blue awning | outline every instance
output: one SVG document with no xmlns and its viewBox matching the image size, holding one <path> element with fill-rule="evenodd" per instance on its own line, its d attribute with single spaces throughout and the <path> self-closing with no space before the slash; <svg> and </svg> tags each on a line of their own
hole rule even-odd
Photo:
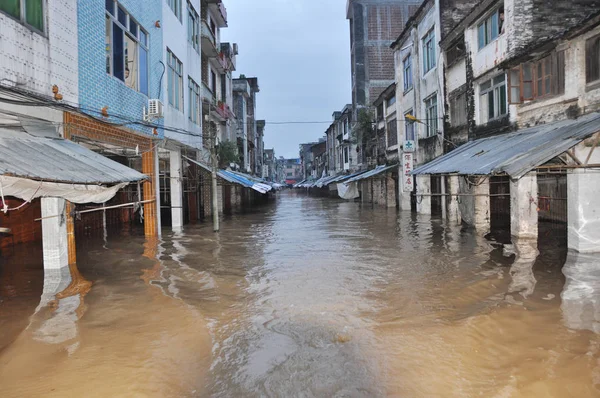
<svg viewBox="0 0 600 398">
<path fill-rule="evenodd" d="M 230 183 L 237 184 L 264 194 L 273 188 L 265 184 L 255 182 L 248 178 L 249 176 L 239 173 L 226 170 L 218 170 L 217 173 L 218 178 L 220 178 Z M 199 166 L 208 172 L 212 172 L 211 168 L 208 165 L 185 156 L 182 156 L 187 160 Z"/>
</svg>

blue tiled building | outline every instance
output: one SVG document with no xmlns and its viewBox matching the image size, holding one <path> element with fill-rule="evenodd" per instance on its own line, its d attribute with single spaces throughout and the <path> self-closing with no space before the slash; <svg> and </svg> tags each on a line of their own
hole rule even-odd
<svg viewBox="0 0 600 398">
<path fill-rule="evenodd" d="M 155 24 L 162 19 L 162 0 L 78 0 L 79 62 L 79 93 L 80 107 L 86 112 L 98 117 L 98 113 L 106 106 L 112 123 L 126 123 L 130 121 L 143 121 L 143 108 L 147 106 L 148 100 L 165 96 L 160 89 L 161 80 L 166 75 L 162 57 L 163 42 L 161 29 Z M 128 123 L 126 127 L 148 134 L 152 134 L 151 130 L 143 126 Z M 158 128 L 158 136 L 163 137 L 163 130 Z"/>
</svg>

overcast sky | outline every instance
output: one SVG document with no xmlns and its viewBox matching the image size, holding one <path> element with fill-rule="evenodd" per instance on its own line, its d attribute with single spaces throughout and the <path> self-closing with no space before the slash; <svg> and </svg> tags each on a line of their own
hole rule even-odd
<svg viewBox="0 0 600 398">
<path fill-rule="evenodd" d="M 258 77 L 260 92 L 257 97 L 257 119 L 266 119 L 265 148 L 275 148 L 276 157 L 298 157 L 299 143 L 314 141 L 323 136 L 329 124 L 295 124 L 275 125 L 268 122 L 311 121 L 331 121 L 333 112 L 351 101 L 351 88 L 349 34 L 349 26 L 345 16 L 346 0 L 225 0 L 229 27 L 221 30 L 223 42 L 238 43 L 237 70 L 233 77 L 243 74 L 249 77 Z"/>
</svg>

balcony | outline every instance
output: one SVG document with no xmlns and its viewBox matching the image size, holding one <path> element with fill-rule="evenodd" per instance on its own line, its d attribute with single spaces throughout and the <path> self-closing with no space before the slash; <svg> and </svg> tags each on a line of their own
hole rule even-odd
<svg viewBox="0 0 600 398">
<path fill-rule="evenodd" d="M 219 52 L 215 57 L 210 58 L 211 63 L 214 69 L 215 69 L 221 74 L 227 73 L 230 69 L 229 59 L 225 56 L 223 52 Z"/>
<path fill-rule="evenodd" d="M 222 0 L 208 0 L 209 9 L 214 17 L 219 27 L 227 27 L 227 11 L 224 5 Z"/>
<path fill-rule="evenodd" d="M 206 103 L 212 104 L 216 104 L 216 97 L 212 90 L 211 90 L 205 82 L 203 82 L 201 88 L 201 93 L 202 101 Z"/>
<path fill-rule="evenodd" d="M 203 53 L 210 57 L 216 57 L 219 53 L 216 46 L 216 39 L 215 35 L 208 24 L 207 20 L 202 20 L 201 27 L 201 48 Z"/>
<path fill-rule="evenodd" d="M 218 101 L 216 108 L 216 112 L 225 120 L 233 118 L 233 114 L 230 109 L 230 108 L 227 104 L 220 101 Z"/>
</svg>

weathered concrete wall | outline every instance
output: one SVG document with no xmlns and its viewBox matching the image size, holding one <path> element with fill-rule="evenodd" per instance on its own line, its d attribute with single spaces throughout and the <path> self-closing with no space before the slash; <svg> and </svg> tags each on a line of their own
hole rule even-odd
<svg viewBox="0 0 600 398">
<path fill-rule="evenodd" d="M 537 239 L 538 235 L 538 187 L 536 173 L 530 173 L 517 180 L 511 180 L 510 185 L 511 213 L 511 234 L 513 237 L 522 238 Z"/>
<path fill-rule="evenodd" d="M 598 193 L 598 176 L 597 171 L 593 170 L 578 169 L 571 172 L 567 177 L 568 219 L 568 247 L 577 251 L 585 253 L 594 252 L 600 252 L 600 196 Z"/>
<path fill-rule="evenodd" d="M 558 43 L 557 50 L 564 50 L 565 60 L 565 86 L 563 95 L 553 96 L 547 99 L 540 99 L 532 101 L 527 101 L 523 104 L 511 106 L 511 117 L 521 128 L 533 126 L 542 123 L 549 123 L 554 121 L 561 120 L 581 114 L 600 110 L 600 86 L 586 84 L 586 48 L 586 40 L 600 33 L 600 27 L 597 27 L 572 40 Z"/>
</svg>

